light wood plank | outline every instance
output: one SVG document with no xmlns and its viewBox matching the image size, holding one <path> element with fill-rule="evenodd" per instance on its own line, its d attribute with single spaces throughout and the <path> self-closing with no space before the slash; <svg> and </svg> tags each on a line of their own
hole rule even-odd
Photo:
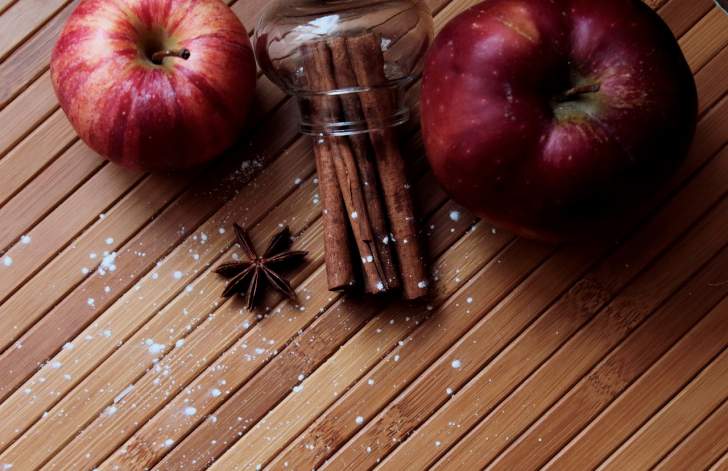
<svg viewBox="0 0 728 471">
<path fill-rule="evenodd" d="M 36 80 L 14 100 L 0 112 L 0 158 L 4 159 L 9 151 L 38 125 L 55 111 L 59 107 L 50 80 L 50 74 L 46 72 Z"/>
<path fill-rule="evenodd" d="M 600 470 L 622 470 L 628 467 L 635 469 L 649 469 L 688 433 L 716 408 L 728 395 L 728 349 L 726 349 L 674 398 L 599 467 Z M 724 306 L 720 308 L 724 318 L 728 318 L 728 308 Z M 702 348 L 702 342 L 697 342 L 692 348 Z M 723 341 L 728 345 L 728 337 Z"/>
<path fill-rule="evenodd" d="M 655 467 L 655 471 L 667 471 L 679 469 L 707 469 L 728 450 L 728 437 L 725 433 L 725 427 L 728 422 L 728 399 L 684 440 L 665 458 Z M 728 319 L 728 314 L 723 316 Z"/>
<path fill-rule="evenodd" d="M 4 158 L 0 159 L 0 206 L 6 203 L 11 196 L 22 189 L 24 185 L 42 170 L 73 142 L 76 135 L 66 117 L 61 110 L 57 110 L 13 149 Z M 59 200 L 55 198 L 47 198 L 51 204 Z M 79 177 L 78 181 L 83 181 L 84 177 Z"/>
<path fill-rule="evenodd" d="M 19 47 L 4 61 L 0 65 L 0 109 L 2 109 L 34 80 L 48 69 L 52 51 L 66 21 L 77 4 L 79 0 L 73 0 L 30 38 Z"/>
<path fill-rule="evenodd" d="M 16 3 L 0 15 L 0 62 L 16 47 L 45 22 L 59 11 L 69 0 L 25 0 Z"/>
<path fill-rule="evenodd" d="M 715 356 L 725 348 L 728 336 L 726 309 L 728 305 L 728 300 L 723 300 L 712 312 L 620 396 L 550 461 L 545 469 L 566 469 L 570 466 L 596 467 L 610 454 L 612 450 L 633 434 L 654 412 L 658 410 Z"/>
<path fill-rule="evenodd" d="M 693 27 L 680 39 L 680 44 L 683 50 L 692 50 L 697 51 L 687 58 L 691 69 L 695 72 L 702 68 L 706 63 L 728 44 L 728 16 L 718 8 L 714 7 Z"/>
<path fill-rule="evenodd" d="M 538 469 L 553 456 L 574 436 L 665 353 L 676 342 L 720 302 L 728 293 L 728 285 L 717 288 L 711 285 L 728 273 L 728 250 L 723 250 L 662 307 L 605 358 L 601 361 L 569 391 L 564 395 L 489 466 L 494 469 L 517 469 L 521 470 Z"/>
</svg>

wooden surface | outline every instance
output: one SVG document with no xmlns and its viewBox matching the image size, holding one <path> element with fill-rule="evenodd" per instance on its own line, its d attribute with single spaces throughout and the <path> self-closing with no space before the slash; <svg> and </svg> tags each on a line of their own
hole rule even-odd
<svg viewBox="0 0 728 471">
<path fill-rule="evenodd" d="M 261 76 L 254 131 L 227 156 L 197 178 L 157 176 L 128 171 L 104 162 L 75 137 L 52 92 L 48 70 L 49 51 L 75 2 L 64 0 L 0 0 L 0 470 L 61 469 L 255 469 L 259 466 L 274 469 L 535 469 L 728 469 L 728 62 L 728 18 L 707 0 L 650 0 L 677 36 L 695 74 L 700 93 L 700 124 L 688 161 L 663 191 L 644 207 L 615 243 L 554 247 L 517 239 L 474 219 L 444 196 L 425 169 L 421 140 L 412 125 L 405 133 L 405 147 L 435 275 L 434 294 L 428 305 L 340 297 L 325 290 L 321 221 L 310 141 L 297 135 L 295 104 Z M 241 300 L 220 301 L 223 283 L 210 269 L 236 253 L 230 230 L 233 221 L 251 226 L 253 241 L 260 246 L 285 222 L 297 234 L 296 247 L 310 251 L 310 262 L 292 276 L 302 303 L 297 307 L 270 295 L 266 317 L 245 312 Z M 475 0 L 427 0 L 439 27 Z M 236 0 L 231 5 L 250 30 L 266 0 Z M 102 260 L 105 253 L 116 254 L 114 272 Z"/>
</svg>

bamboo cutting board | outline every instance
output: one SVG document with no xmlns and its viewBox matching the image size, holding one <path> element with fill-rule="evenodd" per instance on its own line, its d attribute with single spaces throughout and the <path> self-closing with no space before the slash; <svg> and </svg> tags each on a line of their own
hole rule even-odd
<svg viewBox="0 0 728 471">
<path fill-rule="evenodd" d="M 260 76 L 254 131 L 201 178 L 158 176 L 129 171 L 104 162 L 78 140 L 53 96 L 48 70 L 50 50 L 76 0 L 0 0 L 0 470 L 53 469 L 372 469 L 662 469 L 728 469 L 728 37 L 728 17 L 708 0 L 649 0 L 677 36 L 697 80 L 700 97 L 699 130 L 687 163 L 656 198 L 639 210 L 641 217 L 616 244 L 553 247 L 518 239 L 475 219 L 438 190 L 424 163 L 421 139 L 413 125 L 405 131 L 405 149 L 437 281 L 428 306 L 344 297 L 326 291 L 320 211 L 310 141 L 297 135 L 295 104 Z M 233 221 L 249 226 L 254 244 L 261 245 L 284 223 L 296 233 L 296 247 L 310 252 L 310 262 L 292 276 L 302 304 L 294 306 L 270 295 L 266 316 L 248 313 L 239 299 L 224 302 L 218 297 L 224 284 L 210 269 L 237 252 L 230 233 Z M 439 27 L 476 0 L 427 0 Z M 250 31 L 265 0 L 228 0 Z"/>
</svg>

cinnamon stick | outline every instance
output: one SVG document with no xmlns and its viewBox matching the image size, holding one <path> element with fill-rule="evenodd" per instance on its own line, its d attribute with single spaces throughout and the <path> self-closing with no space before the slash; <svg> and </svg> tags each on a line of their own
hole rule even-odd
<svg viewBox="0 0 728 471">
<path fill-rule="evenodd" d="M 359 94 L 362 110 L 372 130 L 369 135 L 376 157 L 376 162 L 392 231 L 394 235 L 400 265 L 404 295 L 408 299 L 419 299 L 427 294 L 428 278 L 420 244 L 418 238 L 413 204 L 406 177 L 405 164 L 400 152 L 396 136 L 392 130 L 380 126 L 395 110 L 395 103 L 393 95 L 389 89 L 380 89 Z M 373 32 L 346 38 L 347 49 L 358 85 L 364 87 L 375 87 L 385 85 L 387 81 L 384 72 L 384 59 L 378 38 Z"/>
<path fill-rule="evenodd" d="M 379 254 L 373 248 L 374 237 L 369 218 L 369 213 L 361 187 L 361 181 L 356 163 L 349 143 L 346 137 L 320 136 L 326 141 L 331 152 L 330 160 L 333 166 L 341 195 L 344 203 L 362 264 L 365 292 L 376 293 L 387 291 L 389 286 Z M 304 69 L 311 88 L 315 91 L 336 90 L 330 51 L 326 43 L 321 41 L 304 46 Z M 322 95 L 314 98 L 314 111 L 324 120 L 330 122 L 339 122 L 342 114 L 338 97 Z M 327 264 L 327 270 L 331 268 Z"/>
<path fill-rule="evenodd" d="M 362 182 L 364 196 L 368 210 L 369 218 L 374 239 L 373 248 L 378 254 L 381 261 L 382 270 L 390 288 L 395 289 L 400 287 L 399 275 L 392 252 L 389 229 L 387 222 L 384 204 L 382 200 L 376 167 L 373 158 L 371 146 L 366 134 L 356 134 L 349 137 L 352 149 Z M 329 39 L 328 44 L 331 51 L 336 85 L 338 89 L 357 87 L 357 83 L 349 56 L 345 38 L 340 36 Z M 365 119 L 358 98 L 352 94 L 344 94 L 340 96 L 343 107 L 343 115 L 348 122 L 359 122 Z"/>
<path fill-rule="evenodd" d="M 356 279 L 349 248 L 349 234 L 346 215 L 337 181 L 333 164 L 333 153 L 328 143 L 323 139 L 314 139 L 313 145 L 319 181 L 319 193 L 323 208 L 325 261 L 327 270 L 327 283 L 330 291 L 344 291 L 355 285 Z"/>
</svg>

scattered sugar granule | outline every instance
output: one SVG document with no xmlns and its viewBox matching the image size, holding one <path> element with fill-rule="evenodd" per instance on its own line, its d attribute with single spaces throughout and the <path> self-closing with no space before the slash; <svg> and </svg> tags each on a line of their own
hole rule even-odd
<svg viewBox="0 0 728 471">
<path fill-rule="evenodd" d="M 112 272 L 116 271 L 115 261 L 117 257 L 117 252 L 112 252 L 110 253 L 104 253 L 99 269 L 99 273 L 103 275 L 107 271 Z"/>
<path fill-rule="evenodd" d="M 374 379 L 370 379 L 372 378 L 368 379 L 367 384 L 371 386 L 372 384 L 373 386 L 375 382 Z"/>
<path fill-rule="evenodd" d="M 111 287 L 109 286 L 105 286 L 104 288 L 104 292 L 108 294 L 109 293 L 111 292 Z"/>
<path fill-rule="evenodd" d="M 428 282 L 424 280 L 418 283 L 418 287 L 422 289 L 427 288 L 428 284 Z"/>
<path fill-rule="evenodd" d="M 394 356 L 393 359 L 396 363 L 397 362 L 400 360 L 400 354 L 399 356 L 398 354 Z"/>
<path fill-rule="evenodd" d="M 302 183 L 302 179 L 299 177 L 294 180 L 294 185 L 300 185 Z"/>
<path fill-rule="evenodd" d="M 30 244 L 32 240 L 31 236 L 27 235 L 22 235 L 20 239 L 21 244 L 26 245 Z"/>
<path fill-rule="evenodd" d="M 436 447 L 440 447 L 441 445 L 441 441 L 437 440 L 436 442 L 435 440 L 435 445 Z"/>
<path fill-rule="evenodd" d="M 102 334 L 103 336 L 108 338 L 112 336 L 112 331 L 108 329 L 106 329 L 102 331 Z"/>
<path fill-rule="evenodd" d="M 292 390 L 294 393 L 298 393 L 302 391 L 304 387 L 302 386 L 304 385 L 295 385 Z"/>
<path fill-rule="evenodd" d="M 226 231 L 224 227 L 220 227 L 218 230 L 219 234 L 224 235 Z"/>
<path fill-rule="evenodd" d="M 62 365 L 60 361 L 55 360 L 50 363 L 50 367 L 54 369 L 58 369 L 61 368 Z"/>
<path fill-rule="evenodd" d="M 114 415 L 118 410 L 118 409 L 116 406 L 112 405 L 106 408 L 104 412 L 105 415 L 110 416 Z"/>
<path fill-rule="evenodd" d="M 88 298 L 87 300 L 87 304 L 92 307 L 96 306 L 95 305 L 95 301 L 94 298 Z"/>
<path fill-rule="evenodd" d="M 81 269 L 81 273 L 84 275 L 88 275 L 90 273 L 90 269 L 86 267 L 82 267 Z"/>
<path fill-rule="evenodd" d="M 384 289 L 384 285 L 380 280 L 378 283 L 377 281 L 376 287 L 378 291 L 383 291 Z"/>
<path fill-rule="evenodd" d="M 183 339 L 178 339 L 175 343 L 175 347 L 177 348 L 181 348 L 185 344 L 185 340 Z"/>
<path fill-rule="evenodd" d="M 68 342 L 64 344 L 62 348 L 64 350 L 71 350 L 75 347 L 73 343 L 69 342 Z"/>
<path fill-rule="evenodd" d="M 458 369 L 461 368 L 462 364 L 462 363 L 460 360 L 456 359 L 457 360 L 453 360 L 451 363 L 452 368 Z"/>
<path fill-rule="evenodd" d="M 446 394 L 448 395 L 452 395 L 453 393 L 453 389 L 451 388 L 447 388 L 446 390 Z"/>
<path fill-rule="evenodd" d="M 358 212 L 355 211 L 351 213 L 351 217 L 354 221 L 355 220 L 358 218 Z"/>
<path fill-rule="evenodd" d="M 191 406 L 188 406 L 184 408 L 184 414 L 187 416 L 193 416 L 197 413 L 197 409 L 196 408 Z"/>
<path fill-rule="evenodd" d="M 472 304 L 473 303 L 473 299 L 472 297 L 468 297 L 466 300 L 466 301 L 468 304 Z"/>
<path fill-rule="evenodd" d="M 361 425 L 364 423 L 364 417 L 362 416 L 357 416 L 355 419 L 356 424 Z"/>
<path fill-rule="evenodd" d="M 219 397 L 222 393 L 219 389 L 215 388 L 211 390 L 211 395 L 214 397 Z"/>
<path fill-rule="evenodd" d="M 183 277 L 183 275 L 181 271 L 175 271 L 173 274 L 174 279 L 179 280 Z"/>
<path fill-rule="evenodd" d="M 169 438 L 167 438 L 164 442 L 164 446 L 166 447 L 170 447 L 175 443 L 173 439 Z"/>
<path fill-rule="evenodd" d="M 149 345 L 148 349 L 151 354 L 156 355 L 160 354 L 164 351 L 165 345 L 154 342 L 153 342 Z"/>
<path fill-rule="evenodd" d="M 9 463 L 5 463 L 1 466 L 3 466 L 2 470 L 10 470 L 13 466 L 13 464 Z"/>
<path fill-rule="evenodd" d="M 449 216 L 452 221 L 456 222 L 460 220 L 461 215 L 459 211 L 451 211 Z"/>
<path fill-rule="evenodd" d="M 8 267 L 12 266 L 13 262 L 13 261 L 12 257 L 8 256 L 5 256 L 3 259 L 3 265 L 7 267 Z"/>
<path fill-rule="evenodd" d="M 114 242 L 114 238 L 112 237 L 108 237 L 105 239 L 105 243 L 108 245 L 112 245 Z"/>
</svg>

